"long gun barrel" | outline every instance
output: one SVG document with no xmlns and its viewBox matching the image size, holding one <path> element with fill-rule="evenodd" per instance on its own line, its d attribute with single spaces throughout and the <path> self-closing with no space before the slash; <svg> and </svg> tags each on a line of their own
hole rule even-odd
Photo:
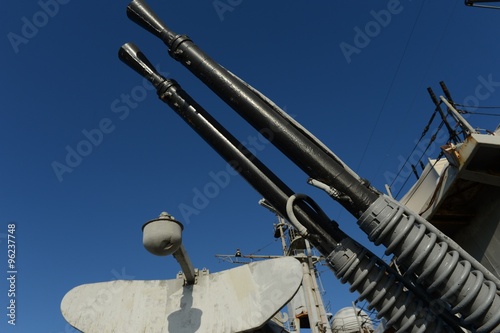
<svg viewBox="0 0 500 333">
<path fill-rule="evenodd" d="M 155 87 L 161 100 L 166 103 L 178 114 L 251 185 L 270 202 L 273 207 L 282 215 L 286 217 L 286 206 L 288 199 L 295 193 L 254 155 L 181 88 L 176 81 L 163 78 L 156 72 L 151 64 L 133 43 L 123 45 L 119 52 L 120 59 L 150 81 Z M 323 248 L 326 253 L 330 253 L 334 245 L 344 238 L 330 221 L 320 217 L 307 206 L 301 205 L 297 210 L 297 214 L 311 233 L 317 235 L 316 240 L 312 240 L 318 248 Z M 319 237 L 322 243 L 317 243 Z"/>
<path fill-rule="evenodd" d="M 386 254 L 394 254 L 401 265 L 407 269 L 407 276 L 413 276 L 418 284 L 427 290 L 428 294 L 447 304 L 446 312 L 460 314 L 461 325 L 478 332 L 489 332 L 500 328 L 500 309 L 499 282 L 497 278 L 469 255 L 455 243 L 426 221 L 392 199 L 384 196 L 364 182 L 341 162 L 337 157 L 327 151 L 300 127 L 278 112 L 267 99 L 214 61 L 194 44 L 187 36 L 179 35 L 168 29 L 142 0 L 133 0 L 126 11 L 130 18 L 160 38 L 169 48 L 169 54 L 185 66 L 255 128 L 261 132 L 265 128 L 269 140 L 307 174 L 313 179 L 340 194 L 334 196 L 349 212 L 359 219 L 358 224 L 375 244 L 382 244 L 387 247 Z M 318 230 L 316 226 L 311 226 L 310 234 L 315 234 Z M 260 193 L 267 198 L 270 193 Z"/>
<path fill-rule="evenodd" d="M 268 139 L 298 166 L 311 177 L 319 180 L 335 188 L 349 197 L 351 201 L 341 201 L 340 203 L 358 218 L 379 195 L 363 184 L 358 179 L 345 169 L 341 163 L 334 159 L 296 127 L 274 111 L 268 103 L 257 95 L 243 82 L 234 76 L 207 55 L 186 36 L 177 34 L 168 28 L 151 10 L 143 1 L 133 1 L 128 6 L 127 15 L 134 21 L 158 37 L 168 46 L 170 55 L 182 64 L 203 82 L 255 128 L 259 131 L 266 128 L 266 133 L 271 133 Z"/>
<path fill-rule="evenodd" d="M 391 325 L 402 328 L 412 326 L 411 332 L 419 332 L 426 327 L 431 328 L 433 332 L 459 332 L 457 320 L 447 315 L 440 317 L 430 309 L 429 300 L 423 292 L 406 281 L 380 259 L 340 230 L 337 224 L 331 221 L 321 209 L 309 198 L 302 195 L 297 195 L 249 151 L 174 81 L 161 77 L 154 69 L 150 63 L 134 44 L 126 43 L 119 51 L 119 58 L 150 81 L 155 87 L 161 100 L 165 102 L 178 114 L 269 202 L 278 213 L 291 219 L 292 224 L 326 257 L 330 267 L 343 283 L 347 282 L 352 285 L 351 290 L 358 290 L 381 315 L 385 314 L 391 318 Z M 373 281 L 386 287 L 379 289 Z M 404 313 L 398 310 L 405 308 Z"/>
</svg>

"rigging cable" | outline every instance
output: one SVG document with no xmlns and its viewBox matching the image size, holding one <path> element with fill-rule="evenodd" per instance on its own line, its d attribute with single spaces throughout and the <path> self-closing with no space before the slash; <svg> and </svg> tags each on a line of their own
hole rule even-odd
<svg viewBox="0 0 500 333">
<path fill-rule="evenodd" d="M 500 116 L 500 114 L 492 113 L 479 112 L 463 110 L 458 110 L 461 112 L 459 113 L 466 114 L 481 115 L 486 116 Z"/>
<path fill-rule="evenodd" d="M 423 157 L 431 145 L 435 140 L 438 132 L 440 131 L 444 124 L 444 121 L 442 121 L 438 127 L 438 128 L 434 134 L 431 138 L 425 149 L 418 160 L 420 161 Z M 395 197 L 398 197 L 400 193 L 408 181 L 410 177 L 408 176 L 403 184 L 400 188 Z M 437 158 L 436 162 L 438 160 Z M 393 183 L 395 181 L 394 179 Z"/>
<path fill-rule="evenodd" d="M 371 141 L 374 135 L 376 129 L 380 120 L 381 116 L 389 97 L 395 82 L 396 78 L 398 75 L 404 58 L 406 54 L 411 40 L 414 34 L 416 26 L 420 18 L 425 1 L 422 1 L 416 18 L 413 24 L 411 32 L 409 38 L 408 38 L 404 47 L 403 53 L 401 57 L 397 66 L 396 71 L 392 78 L 389 88 L 385 96 L 381 107 L 379 111 L 374 125 L 371 132 L 367 143 L 362 154 L 360 161 L 356 169 L 359 173 L 359 169 L 364 159 Z"/>
<path fill-rule="evenodd" d="M 477 108 L 488 109 L 500 109 L 500 106 L 480 106 L 464 105 L 456 103 L 453 105 L 468 108 L 472 108 L 479 109 Z"/>
<path fill-rule="evenodd" d="M 421 135 L 419 139 L 415 144 L 412 150 L 405 161 L 396 175 L 394 179 L 389 186 L 391 188 L 395 181 L 398 178 L 404 167 L 408 162 L 410 157 L 415 151 L 419 144 L 423 138 L 427 133 L 434 119 L 437 112 L 437 108 L 435 110 L 428 122 Z M 435 132 L 437 133 L 442 126 L 443 123 L 441 123 L 438 128 L 438 131 Z M 421 159 L 422 158 L 418 159 L 421 160 Z"/>
<path fill-rule="evenodd" d="M 445 25 L 440 34 L 438 44 L 437 42 L 437 47 L 433 48 L 433 52 L 430 58 L 430 60 L 427 66 L 426 65 L 427 70 L 425 72 L 419 85 L 420 86 L 422 85 L 423 79 L 431 67 L 431 64 L 434 59 L 438 53 L 440 47 L 444 38 L 446 32 L 448 28 L 452 17 L 457 7 L 457 3 L 456 2 L 450 13 L 446 21 Z M 416 97 L 416 93 L 408 109 L 406 114 L 411 110 L 415 102 Z M 380 163 L 377 171 L 376 174 L 380 174 L 380 170 L 382 167 L 382 163 Z M 394 142 L 389 150 L 389 151 L 393 151 L 394 149 Z M 362 162 L 364 158 L 364 154 L 361 160 Z"/>
<path fill-rule="evenodd" d="M 275 239 L 271 242 L 264 246 L 249 254 L 250 255 L 254 255 L 258 253 L 268 247 L 272 245 L 278 241 L 280 239 L 278 238 Z"/>
</svg>

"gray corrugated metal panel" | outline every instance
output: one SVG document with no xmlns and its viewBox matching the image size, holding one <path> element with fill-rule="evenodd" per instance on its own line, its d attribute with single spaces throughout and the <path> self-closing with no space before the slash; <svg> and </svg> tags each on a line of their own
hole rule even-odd
<svg viewBox="0 0 500 333">
<path fill-rule="evenodd" d="M 287 257 L 258 262 L 228 270 L 199 277 L 197 284 L 190 286 L 183 286 L 183 281 L 179 279 L 170 280 L 130 281 L 119 280 L 115 281 L 82 285 L 75 288 L 66 294 L 60 305 L 64 317 L 73 326 L 87 333 L 138 332 L 164 333 L 169 332 L 212 332 L 217 333 L 246 331 L 261 327 L 281 309 L 296 293 L 302 280 L 302 271 L 300 263 L 296 259 Z"/>
</svg>

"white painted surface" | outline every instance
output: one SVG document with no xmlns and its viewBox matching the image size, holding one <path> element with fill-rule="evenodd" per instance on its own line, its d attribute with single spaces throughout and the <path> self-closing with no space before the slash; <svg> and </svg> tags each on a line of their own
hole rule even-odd
<svg viewBox="0 0 500 333">
<path fill-rule="evenodd" d="M 373 325 L 369 317 L 366 312 L 358 308 L 356 310 L 352 307 L 345 307 L 336 313 L 333 318 L 332 324 L 332 328 L 334 332 L 343 333 L 356 333 L 360 332 L 362 328 L 367 330 L 373 331 Z"/>
<path fill-rule="evenodd" d="M 66 320 L 74 327 L 86 333 L 141 332 L 159 333 L 164 332 L 186 333 L 203 332 L 223 333 L 228 332 L 242 332 L 262 326 L 292 298 L 299 288 L 302 278 L 301 264 L 294 258 L 285 257 L 266 261 L 257 262 L 220 272 L 198 277 L 198 283 L 193 286 L 182 286 L 183 281 L 178 279 L 168 280 L 134 281 L 119 280 L 78 286 L 67 293 L 61 302 L 61 310 Z"/>
</svg>

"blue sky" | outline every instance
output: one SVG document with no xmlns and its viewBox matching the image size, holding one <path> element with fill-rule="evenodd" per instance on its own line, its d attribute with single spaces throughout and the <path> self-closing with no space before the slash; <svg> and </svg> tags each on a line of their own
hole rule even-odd
<svg viewBox="0 0 500 333">
<path fill-rule="evenodd" d="M 232 267 L 217 260 L 215 254 L 232 254 L 237 247 L 245 253 L 278 254 L 280 246 L 272 236 L 273 215 L 256 204 L 261 197 L 237 175 L 201 203 L 196 200 L 216 174 L 227 173 L 227 164 L 172 111 L 158 99 L 149 85 L 116 58 L 121 44 L 134 41 L 161 71 L 177 81 L 240 140 L 250 142 L 258 134 L 186 70 L 167 55 L 166 46 L 125 17 L 126 1 L 97 1 L 43 0 L 5 3 L 0 22 L 2 62 L 0 140 L 0 270 L 0 332 L 71 333 L 58 308 L 63 295 L 76 285 L 118 279 L 173 279 L 179 269 L 173 258 L 152 257 L 142 246 L 141 225 L 166 210 L 184 223 L 184 243 L 196 267 L 218 271 Z M 497 11 L 464 7 L 463 2 L 365 1 L 308 3 L 304 1 L 151 1 L 147 2 L 174 31 L 188 35 L 215 60 L 263 92 L 315 134 L 360 175 L 381 189 L 412 149 L 434 108 L 425 90 L 430 85 L 440 95 L 439 81 L 445 81 L 458 104 L 500 105 L 500 83 Z M 305 184 L 307 177 L 268 143 L 259 142 L 257 155 L 295 191 L 310 194 L 346 232 L 367 246 L 366 236 L 358 230 L 352 217 L 323 193 Z M 7 225 L 16 224 L 16 326 L 8 325 Z M 324 268 L 323 281 L 332 313 L 349 304 L 356 298 Z M 498 118 L 471 118 L 474 125 L 492 130 L 497 126 Z M 197 213 L 184 215 L 180 207 L 191 206 Z"/>
</svg>

